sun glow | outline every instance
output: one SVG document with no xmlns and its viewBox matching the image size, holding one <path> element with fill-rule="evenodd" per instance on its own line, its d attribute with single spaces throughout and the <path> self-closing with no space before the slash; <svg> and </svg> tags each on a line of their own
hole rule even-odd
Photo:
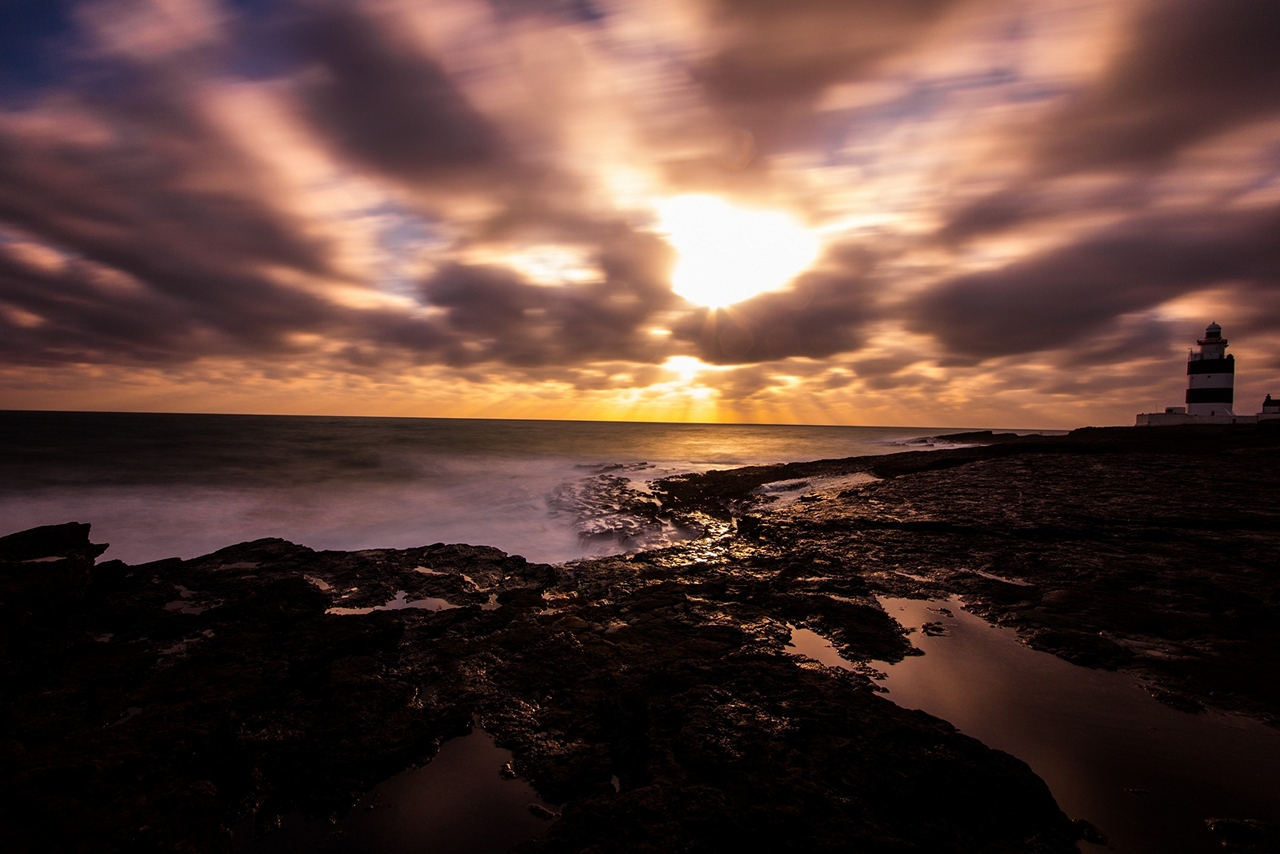
<svg viewBox="0 0 1280 854">
<path fill-rule="evenodd" d="M 694 303 L 713 308 L 728 306 L 765 292 L 778 290 L 815 261 L 821 248 L 818 237 L 792 216 L 783 212 L 740 208 L 711 195 L 683 195 L 666 200 L 658 205 L 659 230 L 676 251 L 678 259 L 672 274 L 672 283 L 675 293 Z"/>
</svg>

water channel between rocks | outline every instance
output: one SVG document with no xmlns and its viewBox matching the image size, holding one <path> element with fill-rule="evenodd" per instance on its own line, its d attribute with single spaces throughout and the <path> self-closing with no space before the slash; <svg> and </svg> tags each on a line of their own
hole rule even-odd
<svg viewBox="0 0 1280 854">
<path fill-rule="evenodd" d="M 428 764 L 393 776 L 363 796 L 355 808 L 333 821 L 288 816 L 279 831 L 250 841 L 238 850 L 257 854 L 300 854 L 319 851 L 333 854 L 502 854 L 549 827 L 555 807 L 543 801 L 525 781 L 505 777 L 500 773 L 513 754 L 496 746 L 490 734 L 477 728 L 468 735 L 446 741 Z M 530 806 L 543 811 L 540 818 Z"/>
<path fill-rule="evenodd" d="M 1250 818 L 1276 821 L 1280 816 L 1280 732 L 1242 716 L 1176 711 L 1153 700 L 1134 676 L 1079 667 L 1021 644 L 1012 630 L 994 627 L 962 609 L 961 600 L 931 601 L 881 597 L 883 608 L 912 632 L 911 641 L 926 654 L 884 667 L 889 700 L 949 721 L 963 732 L 1025 761 L 1049 786 L 1061 808 L 1071 817 L 1091 820 L 1109 839 L 1107 847 L 1080 843 L 1083 851 L 1112 851 L 1132 854 L 1222 851 L 1204 824 L 1207 818 Z M 807 629 L 795 629 L 792 644 L 798 652 L 828 665 L 849 668 L 827 641 Z M 920 630 L 927 622 L 942 623 L 946 634 L 931 637 Z"/>
</svg>

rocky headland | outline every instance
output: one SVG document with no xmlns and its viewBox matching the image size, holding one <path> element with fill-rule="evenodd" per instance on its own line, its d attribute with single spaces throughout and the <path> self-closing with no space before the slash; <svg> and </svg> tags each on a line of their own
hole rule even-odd
<svg viewBox="0 0 1280 854">
<path fill-rule="evenodd" d="M 289 815 L 339 815 L 375 783 L 431 757 L 442 742 L 480 725 L 514 754 L 513 769 L 561 812 L 524 851 L 800 850 L 1066 852 L 1094 831 L 1064 814 L 1026 764 L 879 695 L 874 665 L 914 654 L 911 639 L 874 597 L 962 595 L 969 610 L 1016 629 L 1028 644 L 1083 665 L 1134 671 L 1163 701 L 1188 709 L 1211 707 L 1280 722 L 1279 431 L 1253 427 L 1083 430 L 1064 437 L 958 436 L 953 449 L 711 472 L 659 481 L 636 505 L 667 524 L 704 533 L 670 548 L 546 567 L 486 547 L 438 544 L 415 549 L 319 552 L 274 538 L 240 544 L 200 558 L 132 565 L 100 560 L 87 525 L 71 523 L 0 537 L 1 786 L 0 844 L 12 851 L 231 851 L 253 846 Z M 831 670 L 787 650 L 792 625 L 826 636 L 860 671 Z M 1275 829 L 1259 821 L 1223 821 L 1219 835 L 1234 851 L 1262 850 Z"/>
</svg>

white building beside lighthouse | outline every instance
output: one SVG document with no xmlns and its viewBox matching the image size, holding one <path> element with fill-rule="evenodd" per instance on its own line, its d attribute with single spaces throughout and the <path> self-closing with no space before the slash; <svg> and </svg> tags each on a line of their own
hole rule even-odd
<svg viewBox="0 0 1280 854">
<path fill-rule="evenodd" d="M 1280 420 L 1280 406 L 1267 395 L 1262 412 L 1256 415 L 1237 415 L 1233 412 L 1235 365 L 1234 356 L 1225 352 L 1228 342 L 1222 335 L 1222 328 L 1215 322 L 1206 327 L 1205 337 L 1198 340 L 1200 351 L 1189 353 L 1187 365 L 1188 384 L 1185 396 L 1185 406 L 1169 406 L 1161 413 L 1142 413 L 1137 415 L 1136 426 L 1169 426 L 1183 424 L 1237 424 L 1276 420 Z"/>
</svg>

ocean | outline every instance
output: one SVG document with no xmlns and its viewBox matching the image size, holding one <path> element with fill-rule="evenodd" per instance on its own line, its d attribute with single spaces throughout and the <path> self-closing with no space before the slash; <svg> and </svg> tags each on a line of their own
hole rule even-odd
<svg viewBox="0 0 1280 854">
<path fill-rule="evenodd" d="M 171 557 L 190 558 L 257 537 L 279 537 L 317 549 L 404 548 L 446 541 L 491 546 L 537 561 L 553 563 L 659 545 L 679 534 L 647 525 L 626 513 L 627 502 L 643 495 L 649 481 L 672 474 L 757 464 L 881 454 L 931 445 L 911 441 L 964 428 L 850 427 L 339 417 L 0 411 L 0 534 L 67 521 L 91 522 L 93 541 L 111 543 L 103 558 L 138 563 Z"/>
</svg>

